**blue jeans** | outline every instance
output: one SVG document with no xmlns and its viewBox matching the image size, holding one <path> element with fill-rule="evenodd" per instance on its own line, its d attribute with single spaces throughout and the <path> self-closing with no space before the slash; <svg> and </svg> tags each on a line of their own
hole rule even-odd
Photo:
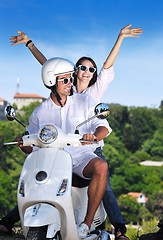
<svg viewBox="0 0 163 240">
<path fill-rule="evenodd" d="M 118 204 L 113 191 L 110 184 L 109 175 L 109 169 L 108 171 L 108 177 L 106 189 L 103 198 L 103 202 L 105 210 L 110 220 L 111 224 L 115 227 L 118 225 L 124 225 L 124 221 L 123 221 L 119 206 L 118 205 Z M 94 153 L 99 157 L 106 161 L 106 160 L 103 154 L 102 155 L 102 150 L 99 146 L 95 151 Z"/>
</svg>

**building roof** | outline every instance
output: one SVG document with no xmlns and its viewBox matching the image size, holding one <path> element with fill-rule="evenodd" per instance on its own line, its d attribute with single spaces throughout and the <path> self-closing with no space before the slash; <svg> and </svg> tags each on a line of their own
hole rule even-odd
<svg viewBox="0 0 163 240">
<path fill-rule="evenodd" d="M 153 166 L 158 167 L 163 166 L 163 161 L 155 161 L 147 160 L 142 162 L 139 164 L 146 166 Z"/>
<path fill-rule="evenodd" d="M 36 94 L 16 94 L 15 93 L 14 98 L 33 98 L 44 99 L 46 98 Z"/>
<path fill-rule="evenodd" d="M 142 195 L 142 193 L 134 192 L 129 192 L 128 195 L 135 197 L 140 197 L 138 196 Z"/>
<path fill-rule="evenodd" d="M 134 198 L 138 198 L 141 194 L 142 195 L 146 196 L 142 193 L 134 192 L 130 192 L 126 194 Z M 148 201 L 148 199 L 149 198 L 145 197 L 145 201 Z"/>
<path fill-rule="evenodd" d="M 0 97 L 0 101 L 3 101 L 8 102 L 6 100 Z"/>
</svg>

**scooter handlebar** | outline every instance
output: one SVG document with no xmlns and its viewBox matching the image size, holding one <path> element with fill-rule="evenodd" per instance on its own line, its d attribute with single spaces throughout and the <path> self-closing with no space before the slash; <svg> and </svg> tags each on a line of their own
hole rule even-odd
<svg viewBox="0 0 163 240">
<path fill-rule="evenodd" d="M 80 142 L 83 143 L 88 143 L 97 144 L 97 139 L 96 139 L 93 141 L 86 140 L 80 139 Z"/>
<path fill-rule="evenodd" d="M 23 141 L 15 141 L 17 142 L 12 142 L 4 143 L 5 146 L 8 145 L 21 144 L 23 144 Z"/>
</svg>

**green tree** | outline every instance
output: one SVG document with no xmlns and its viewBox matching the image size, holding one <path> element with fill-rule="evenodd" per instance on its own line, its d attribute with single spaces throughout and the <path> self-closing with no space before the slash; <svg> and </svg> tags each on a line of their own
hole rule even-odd
<svg viewBox="0 0 163 240">
<path fill-rule="evenodd" d="M 149 155 L 147 152 L 143 151 L 138 151 L 136 152 L 135 153 L 131 155 L 130 160 L 131 158 L 131 163 L 138 164 L 143 161 L 151 159 L 150 153 Z"/>
<path fill-rule="evenodd" d="M 4 170 L 6 173 L 8 170 L 6 160 L 6 155 L 4 145 L 4 137 L 1 133 L 0 135 L 0 169 Z"/>
<path fill-rule="evenodd" d="M 160 229 L 157 227 L 158 221 L 158 219 L 154 218 L 154 219 L 149 220 L 151 221 L 145 221 L 144 219 L 142 223 L 141 234 L 145 234 L 155 232 L 156 232 Z"/>
<path fill-rule="evenodd" d="M 104 143 L 103 153 L 107 161 L 108 162 L 110 175 L 112 176 L 116 168 L 118 168 L 125 163 L 128 158 L 130 155 L 130 153 L 126 150 L 124 145 L 120 139 L 116 135 L 114 131 L 105 139 L 104 138 L 105 145 Z"/>
<path fill-rule="evenodd" d="M 152 139 L 149 140 L 149 139 L 145 141 L 143 145 L 142 146 L 142 150 L 147 152 L 147 153 L 151 155 L 151 159 L 154 160 L 158 161 L 162 160 L 163 156 L 163 129 L 160 129 L 156 131 Z"/>
<path fill-rule="evenodd" d="M 29 123 L 28 121 L 30 116 L 35 108 L 40 105 L 40 102 L 38 101 L 34 102 L 33 102 L 28 105 L 29 106 L 25 106 L 21 108 L 17 115 L 18 119 L 22 122 L 23 122 L 27 127 Z"/>
<path fill-rule="evenodd" d="M 131 108 L 129 112 L 129 123 L 126 123 L 124 132 L 123 139 L 122 139 L 125 145 L 125 146 L 129 151 L 134 152 L 138 150 L 141 146 L 143 142 L 147 139 L 152 137 L 154 133 L 158 126 L 157 122 L 152 110 L 151 109 L 143 108 Z"/>
<path fill-rule="evenodd" d="M 145 206 L 141 206 L 139 210 L 139 223 L 143 221 L 143 220 L 148 221 L 152 219 L 153 217 L 152 213 L 150 213 L 150 212 Z"/>
<path fill-rule="evenodd" d="M 158 217 L 156 218 L 162 217 L 163 213 L 163 191 L 160 191 L 156 193 L 154 197 L 154 216 Z"/>
<path fill-rule="evenodd" d="M 123 135 L 125 126 L 125 124 L 129 122 L 129 115 L 128 108 L 125 106 L 123 106 L 115 104 L 110 104 L 109 107 L 110 105 L 111 114 L 107 117 L 109 118 L 107 118 L 112 128 L 115 132 L 117 137 L 118 136 L 121 139 Z"/>
<path fill-rule="evenodd" d="M 15 196 L 12 190 L 12 178 L 8 175 L 2 170 L 0 170 L 0 218 L 4 215 L 8 213 L 11 208 L 13 207 L 16 202 L 16 194 Z"/>
<path fill-rule="evenodd" d="M 126 224 L 127 223 L 132 223 L 130 222 L 137 223 L 139 220 L 139 211 L 141 207 L 141 205 L 140 204 L 136 202 L 137 201 L 129 196 L 123 195 L 121 195 L 118 200 L 118 202 L 121 212 L 123 218 Z"/>
<path fill-rule="evenodd" d="M 151 196 L 153 198 L 155 194 L 159 192 L 162 188 L 163 190 L 163 183 L 162 178 L 163 180 L 163 174 L 162 167 L 148 167 L 142 166 L 143 176 L 142 180 L 143 184 L 143 191 L 147 196 Z"/>
</svg>

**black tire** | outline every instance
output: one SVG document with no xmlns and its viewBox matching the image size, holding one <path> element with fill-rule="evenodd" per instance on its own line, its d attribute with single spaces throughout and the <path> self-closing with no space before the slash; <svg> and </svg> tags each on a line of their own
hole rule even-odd
<svg viewBox="0 0 163 240">
<path fill-rule="evenodd" d="M 31 228 L 33 227 L 29 228 L 29 229 L 26 240 L 56 240 L 54 239 L 58 240 L 62 240 L 62 238 L 60 232 L 57 232 L 54 238 L 52 239 L 46 238 L 47 226 L 43 227 L 35 227 Z"/>
<path fill-rule="evenodd" d="M 26 240 L 46 240 L 46 233 L 47 227 L 30 227 L 28 232 Z"/>
<path fill-rule="evenodd" d="M 56 239 L 57 240 L 62 240 L 61 233 L 59 232 L 61 231 L 57 232 L 54 238 L 54 240 Z"/>
</svg>

